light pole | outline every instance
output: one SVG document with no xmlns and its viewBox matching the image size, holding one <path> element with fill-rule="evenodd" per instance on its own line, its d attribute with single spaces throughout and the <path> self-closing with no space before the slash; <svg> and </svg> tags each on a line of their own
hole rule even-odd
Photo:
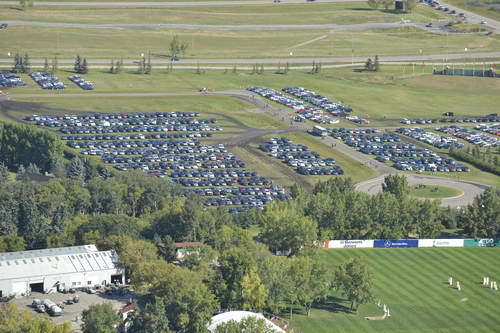
<svg viewBox="0 0 500 333">
<path fill-rule="evenodd" d="M 466 54 L 465 60 L 465 64 L 464 68 L 465 67 L 468 61 L 467 54 L 468 48 L 466 48 L 468 47 L 464 48 L 464 50 Z M 464 77 L 464 69 L 462 69 L 462 74 Z"/>
</svg>

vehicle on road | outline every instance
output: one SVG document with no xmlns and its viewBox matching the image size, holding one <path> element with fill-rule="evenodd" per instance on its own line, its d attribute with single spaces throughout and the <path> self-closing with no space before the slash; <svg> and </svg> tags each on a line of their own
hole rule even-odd
<svg viewBox="0 0 500 333">
<path fill-rule="evenodd" d="M 169 59 L 173 62 L 176 61 L 180 61 L 180 58 L 176 57 L 171 57 L 171 59 Z"/>
<path fill-rule="evenodd" d="M 487 21 L 482 20 L 480 23 L 480 24 L 485 25 L 487 24 Z"/>
<path fill-rule="evenodd" d="M 3 23 L 1 24 L 0 25 L 0 29 L 4 29 L 8 27 L 8 24 L 4 23 Z"/>
<path fill-rule="evenodd" d="M 431 22 L 429 22 L 429 23 L 424 26 L 426 27 L 432 27 L 433 26 Z"/>
</svg>

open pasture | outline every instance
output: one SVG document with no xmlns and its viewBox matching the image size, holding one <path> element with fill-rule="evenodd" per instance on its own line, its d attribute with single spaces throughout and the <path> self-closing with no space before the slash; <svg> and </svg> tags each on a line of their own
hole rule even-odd
<svg viewBox="0 0 500 333">
<path fill-rule="evenodd" d="M 332 269 L 350 256 L 360 256 L 372 267 L 375 279 L 374 290 L 376 301 L 360 307 L 358 314 L 345 314 L 340 306 L 349 306 L 345 301 L 340 303 L 330 301 L 325 305 L 312 310 L 310 318 L 303 315 L 295 315 L 291 325 L 306 333 L 352 332 L 356 333 L 371 332 L 382 332 L 386 333 L 399 332 L 417 333 L 428 332 L 448 333 L 469 332 L 495 333 L 500 323 L 500 317 L 497 312 L 500 307 L 500 291 L 493 291 L 482 286 L 482 276 L 488 276 L 500 281 L 500 248 L 408 248 L 406 249 L 361 249 L 321 250 L 320 253 L 325 263 Z M 381 321 L 366 321 L 363 316 L 378 316 L 384 312 L 374 304 L 379 300 L 389 306 L 391 317 Z M 447 281 L 449 276 L 459 280 L 462 287 L 460 292 L 448 286 Z M 341 294 L 332 295 L 341 298 Z"/>
</svg>

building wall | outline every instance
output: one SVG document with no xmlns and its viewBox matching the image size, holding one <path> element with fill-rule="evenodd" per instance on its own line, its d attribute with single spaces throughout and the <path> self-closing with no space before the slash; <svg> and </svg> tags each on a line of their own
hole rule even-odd
<svg viewBox="0 0 500 333">
<path fill-rule="evenodd" d="M 29 284 L 43 282 L 45 292 L 56 292 L 58 283 L 67 288 L 80 288 L 92 286 L 109 284 L 111 281 L 111 276 L 123 274 L 122 269 L 110 269 L 108 270 L 86 272 L 44 276 L 36 276 L 14 279 L 0 280 L 0 290 L 3 296 L 7 296 L 13 294 L 15 291 L 17 294 L 26 293 L 29 289 Z M 21 283 L 24 283 L 24 288 L 21 287 Z"/>
</svg>

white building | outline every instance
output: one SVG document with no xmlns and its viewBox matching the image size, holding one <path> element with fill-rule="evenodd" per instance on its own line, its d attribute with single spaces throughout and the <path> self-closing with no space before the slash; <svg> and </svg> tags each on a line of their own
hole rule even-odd
<svg viewBox="0 0 500 333">
<path fill-rule="evenodd" d="M 48 293 L 67 288 L 79 288 L 98 285 L 105 285 L 111 283 L 122 283 L 124 279 L 124 270 L 117 265 L 118 257 L 114 251 L 98 251 L 95 245 L 84 245 L 71 247 L 4 253 L 0 253 L 0 296 L 19 295 L 30 291 L 44 292 Z"/>
</svg>

